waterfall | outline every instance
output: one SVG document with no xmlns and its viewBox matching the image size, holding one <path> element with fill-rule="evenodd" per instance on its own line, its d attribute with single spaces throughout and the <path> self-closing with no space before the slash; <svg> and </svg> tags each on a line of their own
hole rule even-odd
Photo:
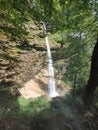
<svg viewBox="0 0 98 130">
<path fill-rule="evenodd" d="M 48 87 L 48 91 L 49 97 L 54 97 L 59 96 L 59 95 L 56 90 L 56 88 L 54 76 L 53 63 L 52 59 L 51 52 L 49 44 L 48 39 L 46 32 L 46 27 L 44 22 L 43 24 L 44 29 L 46 44 L 47 49 L 48 61 L 48 72 L 49 80 Z"/>
</svg>

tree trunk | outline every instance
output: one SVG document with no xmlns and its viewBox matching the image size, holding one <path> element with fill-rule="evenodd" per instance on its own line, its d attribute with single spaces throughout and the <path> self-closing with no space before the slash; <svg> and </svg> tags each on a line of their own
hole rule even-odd
<svg viewBox="0 0 98 130">
<path fill-rule="evenodd" d="M 90 72 L 90 76 L 86 87 L 85 86 L 84 99 L 84 107 L 86 111 L 90 111 L 92 107 L 94 97 L 94 93 L 98 85 L 98 38 L 94 48 L 92 56 L 91 68 Z"/>
</svg>

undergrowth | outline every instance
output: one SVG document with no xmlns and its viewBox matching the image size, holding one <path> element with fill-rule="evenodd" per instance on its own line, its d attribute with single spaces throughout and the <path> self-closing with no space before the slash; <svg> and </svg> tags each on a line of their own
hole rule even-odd
<svg viewBox="0 0 98 130">
<path fill-rule="evenodd" d="M 63 97 L 58 97 L 54 98 L 50 101 L 44 97 L 43 96 L 36 99 L 25 99 L 21 97 L 12 96 L 9 90 L 9 95 L 7 96 L 6 94 L 6 98 L 8 99 L 4 99 L 5 96 L 1 97 L 4 100 L 0 100 L 2 103 L 3 101 L 2 106 L 0 103 L 0 120 L 3 120 L 7 118 L 14 119 L 15 119 L 15 121 L 19 120 L 20 121 L 22 126 L 27 126 L 33 128 L 35 128 L 36 124 L 40 122 L 42 120 L 50 120 L 53 116 L 55 120 L 55 118 L 58 114 L 59 113 L 63 114 L 64 117 L 65 115 L 67 119 L 72 118 L 73 118 L 72 112 L 71 109 L 75 107 L 73 106 L 77 107 L 78 112 L 82 107 L 82 103 L 80 98 L 78 97 L 72 97 L 74 96 L 70 93 L 66 95 Z M 4 96 L 5 94 L 4 92 L 4 94 L 2 93 Z M 5 89 L 2 90 L 5 91 Z M 8 91 L 7 89 L 6 91 Z M 32 125 L 33 123 L 33 127 Z M 80 112 L 81 114 L 81 111 Z"/>
</svg>

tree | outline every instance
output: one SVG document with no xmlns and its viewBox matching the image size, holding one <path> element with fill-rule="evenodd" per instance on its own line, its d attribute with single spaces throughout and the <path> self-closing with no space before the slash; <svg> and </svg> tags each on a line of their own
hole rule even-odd
<svg viewBox="0 0 98 130">
<path fill-rule="evenodd" d="M 94 48 L 92 56 L 91 68 L 90 72 L 90 76 L 86 87 L 85 86 L 84 100 L 84 106 L 86 111 L 88 111 L 92 109 L 92 106 L 94 97 L 94 93 L 98 85 L 98 39 L 97 37 L 97 41 Z"/>
</svg>

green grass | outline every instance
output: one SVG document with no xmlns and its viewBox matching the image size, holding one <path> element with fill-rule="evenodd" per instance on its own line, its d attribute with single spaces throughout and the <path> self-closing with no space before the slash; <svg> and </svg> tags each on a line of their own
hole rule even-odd
<svg viewBox="0 0 98 130">
<path fill-rule="evenodd" d="M 30 106 L 30 107 L 34 107 L 35 105 L 35 108 L 40 107 L 48 107 L 49 105 L 48 100 L 44 97 L 40 97 L 34 100 L 32 99 L 26 99 L 21 97 L 19 98 L 18 99 L 18 103 L 19 101 L 20 108 Z"/>
<path fill-rule="evenodd" d="M 42 97 L 38 97 L 40 98 L 34 100 L 30 99 L 19 98 L 18 100 L 20 109 L 21 112 L 24 113 L 29 116 L 32 114 L 33 115 L 37 113 L 43 109 L 49 108 L 50 106 L 50 105 L 46 98 Z"/>
<path fill-rule="evenodd" d="M 26 99 L 21 97 L 11 96 L 11 94 L 9 91 L 9 96 L 7 93 L 7 100 L 6 98 L 1 100 L 0 100 L 2 103 L 0 105 L 1 106 L 0 109 L 0 117 L 1 119 L 3 114 L 4 114 L 3 112 L 6 106 L 6 113 L 9 108 L 10 110 L 8 113 L 9 116 L 12 117 L 23 118 L 21 119 L 25 118 L 23 119 L 27 118 L 29 119 L 31 118 L 41 111 L 45 109 L 46 109 L 50 108 L 50 104 L 46 98 L 42 97 L 40 97 L 36 99 Z M 3 91 L 8 93 L 9 90 L 7 89 L 3 89 Z M 8 102 L 5 102 L 6 101 Z"/>
</svg>

